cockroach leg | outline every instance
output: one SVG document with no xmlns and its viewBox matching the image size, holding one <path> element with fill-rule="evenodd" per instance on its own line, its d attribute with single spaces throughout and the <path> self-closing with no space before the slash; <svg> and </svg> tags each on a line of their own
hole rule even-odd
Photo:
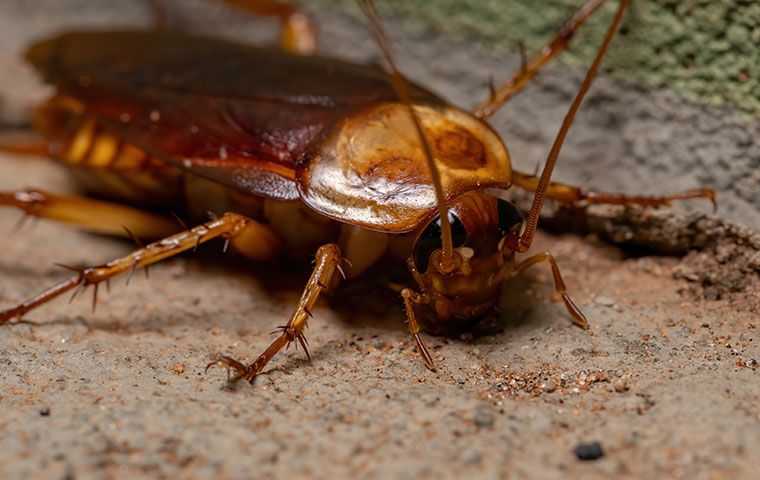
<svg viewBox="0 0 760 480">
<path fill-rule="evenodd" d="M 9 192 L 0 192 L 0 207 L 5 206 L 18 208 L 27 216 L 47 219 L 74 225 L 90 232 L 121 236 L 125 236 L 126 229 L 138 238 L 156 239 L 176 233 L 179 229 L 176 222 L 162 216 L 118 204 L 99 201 L 81 197 L 51 194 L 35 188 Z"/>
<path fill-rule="evenodd" d="M 548 45 L 543 48 L 537 56 L 526 62 L 524 53 L 521 52 L 522 65 L 520 69 L 512 78 L 497 89 L 491 92 L 489 99 L 474 109 L 474 114 L 480 118 L 489 117 L 497 111 L 516 94 L 523 90 L 542 68 L 551 60 L 566 49 L 577 30 L 606 0 L 587 0 L 585 4 L 564 24 L 559 32 Z"/>
<path fill-rule="evenodd" d="M 637 205 L 653 207 L 668 205 L 671 201 L 703 198 L 710 201 L 714 209 L 717 209 L 716 194 L 711 188 L 699 188 L 673 194 L 661 196 L 633 196 L 616 193 L 585 191 L 581 188 L 557 182 L 550 182 L 546 190 L 546 197 L 560 202 L 574 204 L 600 204 L 623 205 Z M 513 185 L 528 191 L 534 192 L 538 187 L 539 180 L 537 176 L 523 173 L 513 170 Z"/>
<path fill-rule="evenodd" d="M 23 211 L 21 216 L 16 222 L 12 230 L 13 233 L 16 234 L 20 232 L 32 221 L 37 218 Z"/>
<path fill-rule="evenodd" d="M 222 0 L 228 4 L 260 16 L 276 17 L 280 19 L 282 26 L 280 41 L 282 48 L 290 52 L 300 54 L 313 54 L 317 48 L 317 29 L 308 16 L 294 6 L 287 2 L 275 0 Z"/>
<path fill-rule="evenodd" d="M 306 285 L 296 308 L 287 324 L 278 328 L 279 335 L 261 355 L 251 364 L 247 366 L 237 360 L 224 356 L 220 356 L 213 362 L 209 364 L 207 368 L 217 365 L 236 370 L 238 374 L 230 380 L 234 382 L 245 379 L 252 383 L 256 377 L 277 353 L 295 341 L 304 349 L 308 359 L 311 359 L 306 338 L 304 332 L 308 325 L 308 321 L 312 316 L 311 312 L 319 297 L 328 287 L 338 281 L 336 274 L 342 258 L 340 248 L 335 244 L 327 244 L 318 249 L 315 256 L 315 267 Z"/>
<path fill-rule="evenodd" d="M 14 137 L 9 139 L 4 135 L 0 137 L 0 152 L 10 154 L 15 156 L 36 157 L 47 157 L 50 153 L 48 141 L 37 136 L 33 136 L 21 139 Z"/>
<path fill-rule="evenodd" d="M 137 236 L 133 234 L 129 228 L 125 226 L 124 229 L 128 236 L 139 249 L 144 248 L 144 244 Z M 147 281 L 149 278 L 150 267 L 146 265 L 143 270 Z M 129 284 L 129 281 L 134 272 L 136 268 L 137 264 L 135 264 L 131 270 L 127 279 L 127 284 Z M 187 230 L 186 226 L 183 230 Z M 107 284 L 107 288 L 110 289 L 110 288 Z M 93 309 L 94 312 L 94 306 Z"/>
<path fill-rule="evenodd" d="M 510 249 L 519 252 L 526 252 L 530 248 L 535 234 L 548 187 L 562 147 L 578 111 L 596 76 L 603 59 L 615 35 L 621 24 L 626 11 L 630 4 L 630 0 L 620 0 L 617 10 L 607 30 L 603 40 L 564 118 L 550 150 L 536 188 L 531 208 L 526 218 L 524 228 L 516 243 L 510 241 Z M 586 7 L 593 7 L 593 0 L 586 3 Z"/>
<path fill-rule="evenodd" d="M 246 217 L 233 213 L 228 213 L 216 220 L 206 223 L 151 244 L 128 255 L 117 259 L 101 266 L 84 268 L 64 267 L 76 271 L 77 275 L 54 286 L 10 309 L 0 312 L 0 325 L 19 318 L 39 306 L 48 302 L 66 292 L 74 290 L 73 298 L 90 286 L 97 288 L 98 284 L 123 273 L 131 272 L 138 268 L 143 268 L 162 260 L 194 248 L 198 244 L 220 237 L 231 238 L 234 246 L 241 247 L 241 253 L 246 254 L 253 237 L 265 227 Z M 93 308 L 97 300 L 97 291 L 93 299 Z M 236 242 L 241 238 L 241 243 Z"/>
<path fill-rule="evenodd" d="M 520 55 L 521 63 L 520 75 L 525 75 L 528 70 L 528 57 L 526 45 L 523 41 L 518 41 L 518 47 Z"/>
<path fill-rule="evenodd" d="M 525 259 L 515 266 L 515 274 L 519 273 L 536 264 L 541 262 L 548 261 L 551 267 L 554 280 L 555 289 L 560 295 L 571 317 L 573 323 L 577 326 L 585 330 L 589 329 L 589 322 L 583 313 L 568 294 L 558 266 L 553 256 L 548 251 Z"/>
<path fill-rule="evenodd" d="M 432 371 L 436 371 L 435 363 L 432 357 L 424 343 L 421 337 L 422 330 L 416 318 L 414 307 L 415 304 L 426 304 L 430 302 L 430 298 L 426 295 L 415 292 L 408 288 L 401 290 L 401 295 L 404 303 L 408 326 L 409 330 L 415 341 L 418 350 L 427 368 Z"/>
</svg>

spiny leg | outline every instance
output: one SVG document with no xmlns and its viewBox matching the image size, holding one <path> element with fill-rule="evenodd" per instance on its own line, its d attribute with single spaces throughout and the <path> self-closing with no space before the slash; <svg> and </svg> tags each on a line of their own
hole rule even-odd
<svg viewBox="0 0 760 480">
<path fill-rule="evenodd" d="M 300 54 L 313 54 L 317 48 L 317 29 L 308 16 L 297 8 L 286 1 L 272 0 L 222 0 L 228 4 L 256 15 L 280 18 L 282 26 L 280 38 L 281 47 L 290 52 Z"/>
<path fill-rule="evenodd" d="M 199 245 L 215 238 L 224 237 L 243 254 L 256 258 L 263 258 L 267 253 L 272 257 L 276 252 L 275 237 L 267 228 L 248 218 L 234 213 L 227 213 L 220 218 L 195 227 L 146 246 L 126 256 L 119 258 L 100 266 L 72 270 L 78 272 L 75 276 L 52 287 L 10 309 L 0 312 L 0 325 L 15 319 L 19 319 L 32 310 L 48 302 L 66 292 L 75 289 L 74 296 L 90 286 L 94 286 L 93 299 L 93 309 L 96 304 L 99 284 L 123 273 L 130 273 L 185 251 L 193 249 Z M 252 245 L 254 238 L 260 239 L 260 245 Z"/>
<path fill-rule="evenodd" d="M 7 153 L 15 156 L 34 157 L 46 157 L 50 154 L 49 144 L 46 140 L 35 134 L 20 134 L 14 133 L 12 134 L 4 133 L 0 135 L 0 153 Z"/>
<path fill-rule="evenodd" d="M 14 207 L 19 209 L 27 216 L 52 220 L 76 226 L 81 229 L 95 233 L 122 236 L 135 236 L 139 238 L 154 239 L 171 235 L 180 231 L 180 224 L 175 220 L 159 215 L 114 203 L 99 201 L 77 196 L 58 195 L 35 189 L 27 189 L 10 192 L 0 192 L 0 207 Z"/>
<path fill-rule="evenodd" d="M 230 382 L 236 382 L 241 379 L 245 379 L 252 383 L 256 377 L 276 354 L 296 340 L 304 350 L 309 360 L 311 359 L 308 349 L 308 344 L 304 332 L 312 315 L 311 311 L 321 293 L 333 286 L 333 282 L 337 280 L 336 271 L 342 275 L 341 258 L 341 252 L 337 244 L 328 244 L 320 247 L 317 251 L 315 257 L 315 267 L 306 285 L 296 308 L 287 324 L 277 328 L 280 334 L 260 356 L 251 364 L 247 366 L 243 363 L 226 356 L 221 356 L 215 361 L 208 365 L 207 369 L 215 365 L 219 365 L 236 370 L 237 374 Z"/>
<path fill-rule="evenodd" d="M 571 317 L 574 324 L 585 330 L 589 328 L 588 320 L 566 291 L 566 286 L 563 280 L 558 266 L 553 256 L 549 252 L 544 252 L 525 259 L 515 266 L 515 275 L 538 263 L 546 261 L 550 263 L 554 280 L 555 291 L 560 294 L 563 301 Z"/>
<path fill-rule="evenodd" d="M 430 300 L 427 295 L 415 292 L 408 288 L 405 288 L 400 292 L 404 303 L 408 326 L 409 330 L 415 341 L 418 350 L 423 359 L 426 367 L 432 371 L 436 370 L 434 361 L 420 335 L 422 330 L 417 320 L 414 310 L 414 304 L 427 304 Z"/>
<path fill-rule="evenodd" d="M 543 48 L 539 54 L 527 62 L 523 60 L 521 68 L 511 79 L 498 88 L 492 88 L 490 98 L 481 104 L 473 111 L 478 118 L 486 118 L 498 111 L 511 97 L 523 90 L 542 68 L 551 60 L 566 49 L 577 30 L 606 0 L 587 0 L 585 4 L 564 24 L 558 34 Z"/>
<path fill-rule="evenodd" d="M 707 188 L 699 188 L 673 194 L 660 196 L 637 196 L 615 193 L 592 191 L 586 191 L 578 187 L 557 182 L 550 182 L 545 193 L 547 198 L 570 204 L 600 204 L 623 205 L 637 205 L 654 207 L 668 205 L 671 201 L 703 198 L 712 202 L 713 208 L 717 208 L 716 197 L 714 190 Z M 512 175 L 513 185 L 528 191 L 536 192 L 539 182 L 539 177 L 513 170 Z"/>
</svg>

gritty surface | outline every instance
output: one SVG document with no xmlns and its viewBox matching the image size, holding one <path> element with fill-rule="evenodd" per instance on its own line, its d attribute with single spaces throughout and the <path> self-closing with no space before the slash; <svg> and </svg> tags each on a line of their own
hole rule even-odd
<svg viewBox="0 0 760 480">
<path fill-rule="evenodd" d="M 484 478 L 557 478 L 575 475 L 589 478 L 616 475 L 685 478 L 750 478 L 760 465 L 754 446 L 760 441 L 760 348 L 756 283 L 740 294 L 713 301 L 696 300 L 685 281 L 672 278 L 679 261 L 671 258 L 625 258 L 616 248 L 576 236 L 542 237 L 537 248 L 549 248 L 557 257 L 571 291 L 592 322 L 590 334 L 572 326 L 560 302 L 552 301 L 551 275 L 542 267 L 506 285 L 501 315 L 488 334 L 460 339 L 428 338 L 440 369 L 434 374 L 424 368 L 403 326 L 399 299 L 376 291 L 337 297 L 317 310 L 309 331 L 314 360 L 308 364 L 294 348 L 279 357 L 253 387 L 245 384 L 233 392 L 226 390 L 223 370 L 202 371 L 217 352 L 251 360 L 271 340 L 270 331 L 288 316 L 299 295 L 304 272 L 276 272 L 277 267 L 245 267 L 211 253 L 177 259 L 153 268 L 149 280 L 137 275 L 128 287 L 118 280 L 93 315 L 85 298 L 68 305 L 63 298 L 29 316 L 44 326 L 18 325 L 0 328 L 0 475 L 4 478 L 106 478 L 123 477 L 246 478 L 250 476 L 300 478 L 453 478 L 468 474 Z M 67 275 L 52 263 L 97 264 L 131 249 L 129 244 L 77 232 L 62 226 L 41 222 L 2 239 L 0 301 L 4 307 Z M 1 158 L 0 189 L 39 184 L 58 192 L 67 189 L 64 175 L 46 162 Z M 606 456 L 594 462 L 578 462 L 572 451 L 579 442 L 601 441 Z M 19 213 L 2 210 L 0 224 L 10 233 Z"/>
<path fill-rule="evenodd" d="M 217 352 L 250 360 L 269 344 L 271 330 L 288 318 L 307 273 L 270 266 L 250 266 L 212 253 L 213 243 L 199 253 L 153 267 L 149 280 L 136 275 L 128 287 L 118 280 L 93 314 L 86 296 L 69 305 L 62 298 L 28 317 L 45 325 L 0 327 L 0 478 L 315 478 L 572 478 L 754 478 L 760 463 L 755 447 L 760 441 L 759 288 L 753 276 L 739 292 L 727 292 L 717 298 L 694 291 L 689 276 L 705 274 L 698 260 L 631 255 L 591 238 L 543 235 L 535 250 L 550 249 L 557 258 L 572 294 L 591 320 L 591 333 L 574 328 L 552 292 L 550 272 L 541 266 L 506 285 L 500 317 L 490 322 L 487 334 L 453 339 L 427 338 L 440 369 L 435 374 L 425 370 L 404 327 L 399 299 L 369 285 L 362 293 L 338 295 L 318 308 L 308 332 L 314 361 L 308 364 L 294 348 L 276 358 L 270 371 L 251 386 L 225 391 L 224 370 L 202 371 Z M 128 252 L 132 246 L 42 221 L 11 235 L 19 213 L 0 209 L 0 252 L 0 308 L 10 305 L 67 275 L 53 263 L 95 264 Z M 670 158 L 686 158 L 688 152 L 672 151 L 666 134 L 634 145 L 612 142 L 590 145 L 610 118 L 622 122 L 626 106 L 604 94 L 592 103 L 592 121 L 580 122 L 568 154 L 570 163 L 614 150 L 625 159 L 654 147 Z M 62 172 L 47 162 L 0 157 L 0 191 L 32 185 L 63 193 L 71 188 Z M 515 131 L 513 152 L 536 161 L 545 151 L 553 125 L 536 122 Z M 570 90 L 551 78 L 538 104 L 520 100 L 516 110 L 556 117 Z M 39 89 L 18 80 L 32 77 L 10 59 L 23 40 L 14 40 L 3 54 L 19 77 L 6 77 L 1 91 L 11 88 L 20 98 L 37 95 Z M 15 39 L 53 30 L 36 10 L 31 23 L 5 22 Z M 643 120 L 621 129 L 630 140 L 649 139 L 665 117 L 645 117 L 649 128 L 636 130 Z M 680 178 L 663 165 L 659 172 L 673 182 L 650 182 L 649 189 L 690 185 L 696 172 Z M 600 442 L 604 457 L 583 463 L 573 453 L 578 444 Z M 69 26 L 82 21 L 114 21 L 101 12 L 88 15 L 69 10 Z M 444 68 L 422 74 L 441 84 L 460 78 Z M 595 181 L 619 187 L 619 178 L 597 167 Z M 683 112 L 658 97 L 647 107 Z M 719 120 L 717 112 L 690 111 L 694 118 Z M 143 13 L 119 18 L 124 23 L 144 21 Z M 691 127 L 685 124 L 673 130 L 688 138 Z M 752 208 L 733 212 L 751 219 Z M 640 178 L 651 165 L 640 162 Z M 335 44 L 341 34 L 326 32 Z M 601 82 L 602 94 L 614 88 Z"/>
</svg>

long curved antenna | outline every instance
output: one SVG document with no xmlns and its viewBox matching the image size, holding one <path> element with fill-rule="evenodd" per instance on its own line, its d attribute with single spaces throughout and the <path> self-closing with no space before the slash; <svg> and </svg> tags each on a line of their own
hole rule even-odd
<svg viewBox="0 0 760 480">
<path fill-rule="evenodd" d="M 451 228 L 440 173 L 435 163 L 432 148 L 422 126 L 421 122 L 412 105 L 407 82 L 397 67 L 392 54 L 390 43 L 383 27 L 376 9 L 373 0 L 356 0 L 360 7 L 368 18 L 372 33 L 390 69 L 392 85 L 397 94 L 408 110 L 420 140 L 430 172 L 434 187 L 441 225 L 442 249 L 441 266 L 444 271 L 449 271 L 453 263 L 453 246 Z"/>
<path fill-rule="evenodd" d="M 570 41 L 578 29 L 606 0 L 587 0 L 585 4 L 565 23 L 550 43 L 543 48 L 540 53 L 527 62 L 523 56 L 523 66 L 512 78 L 497 89 L 492 88 L 490 97 L 475 108 L 473 114 L 479 118 L 487 118 L 495 113 L 517 93 L 524 89 L 527 85 L 547 63 L 567 48 Z"/>
<path fill-rule="evenodd" d="M 622 21 L 625 11 L 631 0 L 620 0 L 617 11 L 592 64 L 589 69 L 566 115 L 548 156 L 537 187 L 530 212 L 527 219 L 525 228 L 514 246 L 517 251 L 523 252 L 529 249 L 536 230 L 546 191 L 550 183 L 552 173 L 563 144 L 577 112 L 597 73 L 603 58 L 606 53 L 611 42 Z"/>
</svg>

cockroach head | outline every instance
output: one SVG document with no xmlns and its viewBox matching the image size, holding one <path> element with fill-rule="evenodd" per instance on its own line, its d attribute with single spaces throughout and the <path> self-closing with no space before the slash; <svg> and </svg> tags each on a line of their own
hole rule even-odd
<svg viewBox="0 0 760 480">
<path fill-rule="evenodd" d="M 453 275 L 467 273 L 471 270 L 471 265 L 482 264 L 482 260 L 486 258 L 486 264 L 500 265 L 502 260 L 512 254 L 510 247 L 510 239 L 517 238 L 524 225 L 524 217 L 515 205 L 503 197 L 504 191 L 489 188 L 486 192 L 472 192 L 462 196 L 455 201 L 448 213 L 452 232 L 453 245 L 455 252 L 455 263 L 459 268 L 451 272 L 440 271 L 436 273 Z M 423 275 L 438 264 L 430 259 L 438 255 L 442 246 L 440 236 L 440 218 L 436 216 L 417 234 L 412 258 L 415 269 Z M 493 257 L 500 257 L 492 263 Z"/>
<path fill-rule="evenodd" d="M 449 212 L 449 222 L 452 228 L 453 249 L 452 262 L 453 268 L 447 269 L 441 267 L 440 257 L 442 252 L 440 236 L 440 219 L 435 219 L 422 228 L 417 238 L 409 264 L 412 274 L 423 290 L 435 300 L 429 304 L 428 312 L 433 314 L 428 319 L 433 324 L 455 320 L 466 322 L 485 314 L 498 301 L 503 281 L 508 278 L 514 270 L 514 252 L 511 247 L 518 236 L 523 225 L 523 218 L 518 209 L 507 200 L 489 195 L 481 191 L 473 191 L 458 197 L 451 205 Z"/>
</svg>

